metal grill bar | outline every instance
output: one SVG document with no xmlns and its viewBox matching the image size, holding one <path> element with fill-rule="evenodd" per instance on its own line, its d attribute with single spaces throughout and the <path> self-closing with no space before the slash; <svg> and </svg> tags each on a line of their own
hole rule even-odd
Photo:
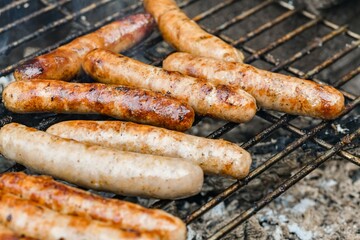
<svg viewBox="0 0 360 240">
<path fill-rule="evenodd" d="M 223 1 L 211 8 L 199 14 L 193 18 L 191 19 L 198 22 L 199 21 L 207 16 L 211 15 L 220 10 L 224 8 L 234 2 L 236 0 L 226 0 L 228 1 Z"/>
<path fill-rule="evenodd" d="M 224 191 L 216 196 L 205 204 L 200 208 L 192 213 L 193 214 L 188 215 L 185 221 L 188 225 L 190 223 L 218 204 L 226 199 L 232 194 L 249 183 L 252 180 L 259 176 L 263 172 L 279 161 L 301 145 L 307 140 L 312 138 L 320 131 L 329 125 L 332 121 L 323 122 L 318 125 L 290 144 L 281 151 L 272 157 L 255 169 L 249 173 L 249 175 L 243 180 L 241 180 L 233 184 Z M 360 96 L 356 100 L 346 106 L 346 108 L 342 114 L 342 116 L 346 114 L 356 107 L 360 102 Z"/>
<path fill-rule="evenodd" d="M 346 45 L 343 49 L 336 53 L 326 60 L 311 70 L 305 75 L 302 77 L 307 78 L 311 75 L 314 75 L 318 73 L 322 70 L 334 63 L 341 58 L 349 53 L 353 50 L 357 48 L 360 44 L 360 40 L 354 42 L 349 45 Z"/>
<path fill-rule="evenodd" d="M 250 16 L 266 7 L 272 3 L 273 3 L 273 0 L 267 0 L 244 12 L 243 12 L 239 15 L 222 24 L 213 30 L 209 30 L 209 32 L 213 34 L 217 34 L 221 31 L 225 30 L 226 29 L 232 25 Z"/>
<path fill-rule="evenodd" d="M 326 26 L 330 28 L 335 29 L 339 28 L 339 26 L 338 25 L 331 22 L 327 20 L 323 20 L 322 23 Z M 287 9 L 291 10 L 295 9 L 293 8 L 295 7 L 283 1 L 278 1 L 278 4 L 283 7 Z M 360 35 L 349 30 L 348 31 L 347 29 L 346 34 L 351 37 L 359 40 L 360 39 Z M 306 17 L 313 19 L 317 18 L 317 16 L 311 13 L 306 11 L 302 11 L 301 13 Z"/>
<path fill-rule="evenodd" d="M 291 73 L 301 78 L 304 78 L 302 77 L 307 75 L 307 74 L 298 69 L 297 69 L 293 67 L 285 67 L 284 70 L 286 70 Z M 265 55 L 259 56 L 267 62 L 276 66 L 277 64 L 272 56 L 268 54 Z M 352 94 L 340 89 L 339 89 L 344 95 L 346 97 L 352 100 L 353 100 L 357 97 Z M 254 49 L 244 46 L 244 49 L 249 52 L 251 53 L 255 53 L 256 52 Z M 312 80 L 318 83 L 325 84 L 325 85 L 328 84 L 320 80 L 313 78 L 312 79 Z M 332 58 L 332 62 L 330 63 L 333 63 L 339 59 Z M 339 53 L 337 56 L 337 57 L 341 57 Z M 331 64 L 327 64 L 328 67 Z M 308 75 L 308 78 L 310 78 L 310 75 Z"/>
<path fill-rule="evenodd" d="M 273 42 L 271 43 L 267 46 L 253 53 L 250 57 L 246 59 L 246 62 L 252 62 L 255 60 L 260 58 L 260 56 L 274 49 L 284 43 L 290 40 L 301 33 L 313 26 L 317 24 L 321 19 L 322 18 L 315 18 L 317 19 L 312 20 L 301 26 L 292 31 Z"/>
<path fill-rule="evenodd" d="M 276 198 L 282 194 L 292 186 L 299 181 L 309 174 L 330 158 L 344 147 L 360 136 L 360 128 L 353 133 L 344 137 L 344 138 L 329 150 L 325 152 L 322 156 L 313 161 L 309 163 L 289 179 L 285 181 L 271 193 L 269 194 L 258 202 L 251 208 L 241 214 L 235 218 L 221 229 L 219 230 L 211 237 L 208 239 L 214 240 L 219 239 L 226 234 L 235 228 L 240 224 L 249 218 L 257 212 Z"/>
<path fill-rule="evenodd" d="M 19 25 L 20 24 L 30 20 L 35 17 L 48 12 L 58 7 L 63 5 L 68 2 L 70 2 L 70 0 L 62 0 L 54 4 L 48 5 L 47 7 L 43 8 L 40 10 L 26 16 L 11 23 L 4 26 L 5 27 L 0 28 L 0 33 L 2 33 L 9 30 L 14 27 Z"/>
<path fill-rule="evenodd" d="M 27 0 L 20 0 L 18 1 L 14 1 L 11 3 L 7 5 L 0 9 L 0 15 L 9 10 L 18 6 L 27 2 L 29 1 Z"/>
<path fill-rule="evenodd" d="M 53 22 L 51 23 L 24 37 L 7 45 L 6 47 L 0 48 L 0 54 L 2 54 L 16 47 L 21 44 L 26 42 L 50 30 L 65 24 L 66 23 L 81 15 L 86 13 L 100 6 L 108 3 L 112 1 L 113 0 L 101 0 L 96 3 L 91 4 L 77 12 L 73 13 L 75 14 L 68 15 L 61 19 Z"/>
<path fill-rule="evenodd" d="M 347 74 L 341 79 L 340 79 L 336 82 L 332 85 L 337 88 L 340 87 L 345 84 L 352 79 L 352 78 L 360 73 L 360 66 L 358 67 Z"/>
<path fill-rule="evenodd" d="M 237 46 L 241 44 L 250 40 L 256 36 L 269 29 L 282 22 L 292 16 L 299 11 L 295 10 L 290 10 L 279 16 L 271 21 L 268 22 L 264 24 L 252 31 L 248 33 L 243 37 L 241 37 L 236 41 L 234 41 L 234 45 Z M 220 35 L 222 38 L 226 40 L 227 37 L 224 35 Z"/>
<path fill-rule="evenodd" d="M 189 223 L 195 219 L 200 216 L 208 210 L 217 204 L 211 204 L 206 207 L 206 205 L 199 209 L 199 213 L 198 211 L 193 212 L 193 214 L 189 215 L 186 220 L 187 223 Z M 234 127 L 238 125 L 231 123 L 226 124 L 226 125 L 210 134 L 209 137 L 219 137 L 223 134 L 229 131 Z M 241 186 L 231 186 L 224 192 L 223 196 L 228 196 L 232 194 L 234 192 L 238 190 L 238 187 L 244 186 L 246 184 L 242 184 Z M 163 207 L 169 203 L 169 201 L 160 201 L 162 202 L 156 204 L 156 207 Z M 266 61 L 275 65 L 277 64 L 272 60 L 274 59 L 267 55 L 268 61 Z M 225 200 L 221 198 L 222 193 L 213 199 L 222 199 L 218 201 L 214 201 L 218 203 Z M 338 35 L 338 34 L 343 31 L 336 27 L 336 31 L 334 31 L 333 35 Z M 284 41 L 277 41 L 281 44 L 291 39 L 291 38 L 287 39 L 286 37 Z M 331 33 L 330 34 L 330 35 L 324 37 L 324 41 L 328 39 L 328 38 L 332 38 Z M 255 142 L 256 137 L 255 136 L 252 140 L 252 144 L 256 144 L 256 140 Z M 249 52 L 255 53 L 253 52 L 256 52 L 252 49 L 251 48 Z M 295 30 L 298 34 L 302 32 L 303 31 L 297 31 Z M 267 135 L 264 131 L 263 138 Z M 278 47 L 275 43 L 273 48 Z M 293 37 L 297 35 L 293 33 Z M 234 45 L 234 42 L 229 42 Z M 297 29 L 302 28 L 302 26 Z M 317 20 L 321 20 L 319 19 L 314 19 Z M 333 59 L 336 60 L 336 58 Z M 161 61 L 160 59 L 159 62 Z M 300 74 L 303 75 L 305 74 Z"/>
<path fill-rule="evenodd" d="M 346 151 L 342 150 L 340 151 L 339 151 L 338 155 L 355 164 L 359 166 L 360 166 L 360 158 L 349 153 Z M 296 127 L 291 124 L 284 124 L 284 128 L 300 136 L 306 135 L 304 131 Z M 261 112 L 262 117 L 268 121 L 273 123 L 277 123 L 280 119 L 274 115 L 270 113 Z M 330 144 L 321 139 L 314 137 L 312 140 L 313 142 L 326 149 L 330 149 L 334 146 Z"/>
<path fill-rule="evenodd" d="M 275 72 L 280 70 L 285 67 L 288 66 L 301 58 L 306 55 L 309 54 L 315 49 L 320 47 L 325 43 L 330 40 L 334 38 L 345 31 L 346 31 L 346 25 L 342 27 L 338 28 L 318 39 L 313 40 L 311 44 L 296 53 L 292 56 L 286 60 L 278 64 L 269 71 L 271 71 Z M 314 75 L 311 72 L 310 75 Z"/>
<path fill-rule="evenodd" d="M 19 66 L 25 62 L 35 57 L 51 51 L 60 46 L 69 42 L 77 37 L 87 33 L 93 31 L 103 25 L 119 17 L 123 14 L 125 14 L 129 12 L 134 11 L 141 6 L 141 3 L 137 3 L 126 8 L 122 11 L 117 12 L 102 20 L 97 22 L 90 28 L 83 31 L 80 31 L 50 46 L 34 53 L 28 56 L 20 61 L 5 68 L 0 70 L 0 76 L 3 76 L 12 72 L 15 68 Z M 87 8 L 87 10 L 81 9 L 82 13 L 77 12 L 72 15 L 70 15 L 66 18 L 76 17 L 86 13 L 95 8 L 91 6 L 91 9 Z M 105 0 L 95 5 L 98 7 L 113 0 Z M 54 28 L 64 24 L 70 20 L 58 25 L 52 25 L 51 29 L 49 25 L 46 25 L 50 28 L 46 30 L 51 30 Z M 25 38 L 29 38 L 28 36 Z M 41 31 L 44 32 L 46 31 Z M 1 49 L 0 52 L 1 54 Z"/>
<path fill-rule="evenodd" d="M 359 165 L 359 158 L 341 149 L 350 142 L 345 138 L 334 146 L 314 136 L 326 127 L 329 126 L 332 121 L 321 123 L 307 132 L 292 125 L 289 122 L 297 117 L 286 114 L 279 118 L 272 114 L 264 111 L 259 111 L 256 115 L 272 123 L 274 123 L 243 144 L 242 147 L 247 149 L 268 137 L 276 130 L 282 127 L 300 136 L 301 137 L 290 144 L 283 150 L 276 154 L 250 173 L 246 179 L 236 182 L 195 211 L 187 216 L 185 221 L 188 225 L 193 221 L 254 179 L 308 140 L 311 140 L 320 146 L 329 149 L 323 156 L 310 162 L 297 173 L 286 181 L 273 192 L 266 196 L 255 206 L 240 214 L 230 222 L 230 224 L 220 230 L 212 236 L 212 239 L 217 239 L 230 231 L 254 214 L 264 206 L 289 188 L 333 155 L 336 154 L 354 163 Z M 311 51 L 333 38 L 344 32 L 349 36 L 356 39 L 360 39 L 359 35 L 347 30 L 345 26 L 340 27 L 330 22 L 323 20 L 312 14 L 305 11 L 301 11 L 302 14 L 311 20 L 265 47 L 257 51 L 248 47 L 244 46 L 243 49 L 253 55 L 246 60 L 253 61 L 260 58 L 275 66 L 270 70 L 277 71 L 284 69 L 300 77 L 311 77 L 323 70 L 347 54 L 354 50 L 359 43 L 355 42 L 356 46 L 352 45 L 346 47 L 311 70 L 307 74 L 289 65 L 305 56 L 308 51 Z M 288 59 L 283 61 L 277 66 L 273 57 L 267 53 L 320 22 L 334 30 L 321 38 L 318 42 L 314 41 L 312 44 L 298 52 Z M 288 9 L 288 11 L 240 38 L 236 40 L 220 35 L 223 38 L 235 46 L 246 42 L 261 33 L 269 29 L 292 16 L 297 12 L 293 7 L 281 1 L 278 5 Z M 274 1 L 265 1 L 260 4 L 223 23 L 214 30 L 208 29 L 211 32 L 217 33 L 250 16 Z M 53 45 L 26 58 L 26 60 L 49 51 L 87 32 L 92 31 L 98 27 L 103 25 L 121 15 L 120 13 L 116 13 L 104 20 L 98 22 L 92 27 L 71 36 Z M 195 16 L 194 18 L 197 22 L 213 14 L 223 8 L 230 5 L 236 1 L 228 0 L 218 4 L 210 9 Z M 238 125 L 234 123 L 228 123 L 208 135 L 209 138 L 218 138 Z M 344 95 L 351 100 L 355 100 L 348 104 L 342 116 L 348 113 L 359 105 L 360 98 L 344 91 Z M 44 129 L 56 122 L 66 120 L 66 116 L 58 115 L 45 119 L 37 128 Z M 334 84 L 335 88 L 341 86 L 349 81 L 360 72 L 360 66 L 347 74 Z M 18 63 L 10 66 L 0 71 L 0 74 L 7 74 L 24 61 Z M 159 37 L 145 43 L 145 47 L 154 45 L 160 42 L 163 38 Z M 171 201 L 159 201 L 152 206 L 159 208 L 166 206 Z M 153 64 L 160 64 L 162 60 L 149 54 L 145 56 L 154 61 Z M 0 120 L 0 126 L 13 120 L 11 116 L 6 116 Z M 131 6 L 122 12 L 133 11 L 139 7 L 142 3 L 138 3 Z M 24 169 L 21 165 L 17 164 L 8 170 L 12 171 L 23 171 Z M 182 3 L 180 7 L 184 7 L 199 0 L 190 0 Z M 359 129 L 348 138 L 352 140 L 359 136 Z M 75 12 L 72 16 L 78 16 L 83 13 Z M 323 83 L 316 79 L 312 80 Z M 101 1 L 107 3 L 111 1 Z M 57 26 L 53 26 L 50 30 Z M 79 11 L 84 11 L 84 8 Z"/>
</svg>

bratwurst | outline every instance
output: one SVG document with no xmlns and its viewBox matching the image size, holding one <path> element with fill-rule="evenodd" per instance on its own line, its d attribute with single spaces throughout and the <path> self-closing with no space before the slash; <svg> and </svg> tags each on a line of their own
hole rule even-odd
<svg viewBox="0 0 360 240">
<path fill-rule="evenodd" d="M 240 51 L 223 41 L 219 38 L 208 33 L 199 27 L 195 22 L 188 18 L 184 12 L 177 6 L 175 1 L 171 0 L 144 0 L 144 7 L 155 19 L 158 25 L 164 39 L 178 50 L 200 56 L 212 57 L 218 59 L 226 61 L 230 61 L 243 62 L 244 56 Z"/>
<path fill-rule="evenodd" d="M 136 204 L 115 199 L 110 199 L 102 197 L 80 189 L 69 186 L 54 180 L 48 176 L 35 176 L 27 175 L 21 172 L 13 172 L 0 175 L 0 191 L 13 194 L 40 204 L 55 211 L 65 214 L 80 216 L 97 220 L 114 223 L 118 228 L 127 229 L 133 229 L 139 232 L 150 231 L 156 234 L 165 240 L 182 240 L 186 239 L 186 226 L 181 220 L 161 210 L 155 209 L 148 209 Z"/>
<path fill-rule="evenodd" d="M 334 119 L 341 113 L 344 108 L 344 97 L 341 92 L 330 86 L 322 85 L 309 80 L 304 80 L 293 77 L 258 69 L 252 66 L 241 63 L 220 61 L 212 58 L 198 57 L 185 53 L 174 53 L 165 59 L 163 63 L 163 68 L 172 71 L 177 71 L 195 77 L 205 78 L 214 83 L 221 83 L 240 87 L 255 97 L 259 106 L 267 109 L 280 111 L 291 114 L 308 116 L 325 119 Z"/>
<path fill-rule="evenodd" d="M 125 230 L 117 228 L 112 224 L 89 219 L 82 217 L 60 214 L 32 201 L 26 200 L 11 194 L 0 192 L 0 222 L 12 230 L 20 235 L 24 235 L 35 238 L 40 239 L 54 240 L 65 239 L 92 240 L 98 240 L 102 239 L 107 240 L 114 239 L 160 239 L 156 234 Z"/>
<path fill-rule="evenodd" d="M 151 91 L 122 86 L 93 83 L 71 83 L 53 80 L 38 80 L 36 81 L 18 81 L 10 84 L 3 90 L 3 100 L 5 107 L 11 111 L 18 113 L 43 112 L 70 113 L 93 114 L 104 114 L 115 118 L 164 127 L 180 131 L 185 131 L 191 127 L 195 116 L 193 109 L 186 103 L 159 93 L 155 93 Z"/>
<path fill-rule="evenodd" d="M 54 79 L 68 81 L 75 77 L 81 71 L 81 63 L 85 55 L 92 50 L 98 48 L 104 48 L 112 51 L 119 52 L 128 49 L 138 43 L 148 35 L 152 31 L 154 24 L 153 18 L 148 14 L 136 14 L 114 22 L 107 25 L 94 32 L 78 38 L 67 44 L 62 46 L 47 54 L 39 56 L 27 62 L 26 62 L 15 70 L 14 75 L 16 80 L 47 79 Z"/>
<path fill-rule="evenodd" d="M 210 83 L 203 79 L 199 79 L 184 75 L 177 72 L 169 72 L 164 70 L 106 50 L 97 49 L 89 53 L 85 58 L 83 63 L 83 67 L 86 73 L 96 80 L 105 83 L 129 85 L 161 92 L 162 93 L 182 100 L 188 103 L 194 109 L 196 113 L 239 123 L 248 121 L 252 119 L 256 112 L 256 103 L 254 98 L 249 94 L 237 87 L 233 87 L 224 85 L 217 85 Z"/>
<path fill-rule="evenodd" d="M 0 239 L 3 240 L 34 240 L 34 239 L 26 237 L 21 237 L 13 231 L 6 227 L 2 224 L 0 222 Z"/>
<path fill-rule="evenodd" d="M 251 158 L 249 153 L 235 144 L 222 140 L 209 139 L 160 128 L 128 122 L 112 121 L 86 121 L 76 120 L 57 123 L 46 130 L 48 133 L 62 137 L 76 140 L 81 142 L 93 144 L 98 144 L 102 146 L 115 148 L 120 150 L 172 157 L 177 157 L 187 159 L 200 166 L 207 174 L 217 174 L 231 176 L 235 178 L 243 178 L 248 174 L 251 163 Z"/>
<path fill-rule="evenodd" d="M 190 196 L 198 193 L 201 189 L 203 181 L 203 172 L 201 168 L 189 161 L 178 158 L 174 158 L 121 151 L 96 145 L 91 145 L 78 142 L 74 140 L 65 139 L 31 128 L 15 123 L 11 123 L 4 126 L 0 129 L 0 152 L 7 158 L 23 165 L 38 172 L 47 174 L 87 188 L 112 192 L 123 195 L 134 196 L 140 196 L 167 199 L 175 199 Z"/>
</svg>

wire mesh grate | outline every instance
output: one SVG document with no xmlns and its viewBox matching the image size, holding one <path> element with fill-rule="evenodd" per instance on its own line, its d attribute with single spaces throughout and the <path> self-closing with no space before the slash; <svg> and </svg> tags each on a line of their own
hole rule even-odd
<svg viewBox="0 0 360 240">
<path fill-rule="evenodd" d="M 356 52 L 360 43 L 360 36 L 350 30 L 345 26 L 339 26 L 310 13 L 294 7 L 282 1 L 260 0 L 253 5 L 229 19 L 221 22 L 217 17 L 216 26 L 208 27 L 203 21 L 214 18 L 216 14 L 231 9 L 234 5 L 244 1 L 225 0 L 208 6 L 206 10 L 196 13 L 193 20 L 198 22 L 204 29 L 220 37 L 234 46 L 243 50 L 247 56 L 245 61 L 255 65 L 259 63 L 266 65 L 270 71 L 287 73 L 302 78 L 311 79 L 320 83 L 330 84 L 342 91 L 347 101 L 346 109 L 339 118 L 331 121 L 322 121 L 305 128 L 296 126 L 293 122 L 305 117 L 292 116 L 285 114 L 281 115 L 268 111 L 260 110 L 256 116 L 270 124 L 247 139 L 240 144 L 244 149 L 250 149 L 266 140 L 281 128 L 295 135 L 294 140 L 273 155 L 257 166 L 252 168 L 247 178 L 235 182 L 210 198 L 198 208 L 188 213 L 183 218 L 187 224 L 191 224 L 220 203 L 242 189 L 306 142 L 310 141 L 325 150 L 324 154 L 308 162 L 259 201 L 244 211 L 238 211 L 235 217 L 229 219 L 212 233 L 211 239 L 219 239 L 241 224 L 269 203 L 334 155 L 338 156 L 360 166 L 360 158 L 343 148 L 359 136 L 360 132 L 358 128 L 347 136 L 343 137 L 335 143 L 329 143 L 318 134 L 324 129 L 328 129 L 331 124 L 358 110 L 360 97 L 342 87 L 355 80 L 360 71 L 359 65 L 346 72 L 343 76 L 333 83 L 329 83 L 320 76 L 323 71 L 332 67 L 335 63 Z M 12 31 L 20 24 L 52 11 L 57 11 L 64 17 L 45 24 L 40 28 L 16 40 L 4 45 L 0 45 L 0 55 L 10 54 L 18 48 L 47 33 L 60 28 L 73 21 L 81 26 L 80 30 L 64 38 L 53 42 L 48 46 L 18 59 L 14 62 L 1 68 L 0 77 L 9 75 L 17 66 L 34 57 L 50 51 L 61 45 L 66 43 L 77 37 L 93 30 L 113 20 L 133 12 L 141 11 L 142 3 L 138 1 L 129 3 L 124 9 L 92 23 L 81 18 L 84 14 L 92 13 L 114 2 L 113 0 L 89 1 L 74 12 L 66 9 L 66 5 L 70 0 L 56 1 L 42 1 L 44 6 L 36 11 L 0 28 L 0 34 Z M 159 51 L 156 46 L 165 45 L 160 35 L 157 31 L 151 38 L 126 54 L 136 56 L 141 53 L 142 59 L 154 65 L 160 65 L 164 57 L 171 53 L 172 49 L 167 46 Z M 239 37 L 232 37 L 224 33 L 261 11 L 265 11 L 269 7 L 275 7 L 280 9 L 282 13 Z M 311 70 L 303 71 L 293 65 L 319 49 L 324 49 L 328 43 L 345 35 L 350 39 L 350 43 L 344 42 L 343 46 L 332 55 L 315 64 L 309 64 Z M 312 36 L 307 45 L 286 58 L 276 58 L 272 53 L 311 29 L 321 26 L 327 28 L 328 32 L 321 36 Z M 278 36 L 257 49 L 248 43 L 266 33 L 273 32 L 276 27 L 298 16 L 306 20 L 284 35 Z M 67 115 L 39 115 L 35 126 L 40 129 L 45 129 L 54 123 L 73 118 Z M 224 124 L 207 134 L 207 138 L 220 138 L 237 128 L 239 124 L 229 122 Z M 23 121 L 25 124 L 27 120 L 2 109 L 3 114 L 0 120 L 1 126 L 11 121 Z M 22 0 L 13 2 L 0 8 L 0 15 L 29 1 Z M 200 0 L 179 1 L 179 5 L 187 11 L 191 11 L 193 4 L 199 4 Z M 165 208 L 174 202 L 162 200 L 154 203 L 150 207 Z M 26 169 L 20 165 L 16 164 L 3 171 L 22 171 Z M 204 118 L 198 118 L 194 127 L 201 125 Z"/>
</svg>

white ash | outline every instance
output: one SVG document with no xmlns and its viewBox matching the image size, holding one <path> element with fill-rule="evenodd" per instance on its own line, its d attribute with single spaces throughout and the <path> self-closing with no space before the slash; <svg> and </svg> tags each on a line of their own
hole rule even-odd
<svg viewBox="0 0 360 240">
<path fill-rule="evenodd" d="M 307 231 L 301 228 L 298 224 L 294 223 L 293 224 L 289 224 L 288 227 L 290 233 L 294 233 L 299 239 L 304 240 L 309 240 L 313 239 L 313 233 L 311 231 Z"/>
</svg>

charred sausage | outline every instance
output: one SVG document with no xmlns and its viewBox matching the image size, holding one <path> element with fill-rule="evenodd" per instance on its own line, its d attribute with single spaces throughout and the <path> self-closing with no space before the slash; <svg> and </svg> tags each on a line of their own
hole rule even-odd
<svg viewBox="0 0 360 240">
<path fill-rule="evenodd" d="M 164 39 L 180 51 L 187 52 L 199 56 L 213 57 L 214 58 L 229 61 L 243 62 L 244 57 L 242 53 L 238 50 L 220 39 L 219 38 L 208 33 L 202 29 L 193 21 L 187 17 L 185 13 L 181 11 L 173 0 L 144 0 L 144 7 L 155 19 L 158 25 Z"/>
<path fill-rule="evenodd" d="M 45 173 L 53 176 L 84 187 L 100 190 L 113 192 L 122 195 L 152 197 L 154 198 L 171 199 L 181 198 L 197 194 L 201 189 L 203 181 L 203 173 L 200 167 L 188 161 L 182 159 L 127 152 L 95 145 L 84 144 L 70 139 L 65 139 L 15 123 L 11 123 L 2 127 L 0 131 L 0 151 L 4 156 L 40 173 Z"/>
<path fill-rule="evenodd" d="M 160 126 L 181 131 L 185 131 L 191 127 L 194 120 L 194 112 L 189 105 L 176 99 L 146 90 L 127 87 L 94 83 L 70 83 L 61 81 L 49 80 L 39 80 L 37 81 L 22 81 L 14 82 L 8 85 L 3 92 L 3 100 L 5 107 L 11 111 L 19 113 L 41 112 L 102 114 L 114 117 L 120 119 L 124 119 L 137 122 Z"/>
<path fill-rule="evenodd" d="M 105 50 L 98 49 L 91 52 L 85 57 L 83 64 L 84 70 L 92 77 L 98 81 L 105 83 L 129 85 L 161 92 L 163 93 L 185 101 L 200 115 L 206 115 L 234 122 L 245 122 L 251 120 L 256 112 L 256 106 L 255 99 L 249 94 L 237 87 L 232 87 L 224 85 L 215 85 L 204 80 L 191 77 L 175 72 L 169 72 L 157 67 L 151 66 L 127 57 Z"/>
<path fill-rule="evenodd" d="M 251 158 L 249 153 L 235 144 L 222 140 L 209 139 L 160 128 L 128 122 L 112 121 L 69 121 L 58 123 L 47 129 L 48 133 L 62 137 L 76 140 L 84 143 L 97 144 L 107 147 L 115 148 L 123 151 L 127 151 L 188 159 L 201 167 L 205 173 L 231 176 L 235 178 L 243 178 L 248 174 L 251 163 Z"/>
<path fill-rule="evenodd" d="M 67 44 L 62 46 L 47 54 L 39 56 L 25 63 L 16 69 L 14 73 L 16 80 L 47 79 L 54 79 L 67 81 L 75 77 L 81 69 L 81 63 L 86 54 L 92 50 L 98 48 L 103 48 L 117 52 L 123 51 L 135 45 L 143 39 L 152 31 L 154 24 L 153 18 L 148 14 L 136 14 L 114 22 L 107 25 L 94 32 L 78 38 Z"/>
<path fill-rule="evenodd" d="M 259 106 L 268 109 L 280 111 L 291 114 L 298 115 L 303 115 L 325 119 L 334 119 L 341 113 L 344 108 L 344 97 L 341 92 L 330 86 L 322 85 L 311 81 L 258 69 L 247 64 L 221 61 L 214 59 L 194 56 L 186 53 L 174 53 L 164 60 L 163 65 L 164 68 L 171 71 L 177 71 L 191 76 L 205 78 L 212 82 L 239 86 L 246 91 L 255 97 Z"/>
<path fill-rule="evenodd" d="M 0 192 L 0 222 L 18 234 L 40 239 L 57 240 L 62 239 L 97 240 L 104 239 L 108 240 L 113 239 L 159 239 L 159 237 L 152 233 L 147 233 L 134 231 L 129 231 L 117 228 L 113 224 L 98 221 L 76 216 L 64 215 L 54 211 L 34 202 L 20 198 L 12 194 Z"/>
<path fill-rule="evenodd" d="M 114 223 L 117 227 L 125 229 L 133 229 L 139 232 L 150 231 L 161 237 L 161 239 L 173 240 L 184 240 L 186 237 L 186 228 L 184 223 L 179 219 L 161 210 L 153 209 L 148 209 L 136 204 L 119 200 L 103 198 L 99 196 L 61 183 L 54 180 L 48 176 L 35 176 L 27 175 L 21 172 L 13 172 L 0 175 L 0 190 L 33 201 L 60 213 L 85 217 L 101 221 L 110 222 Z"/>
</svg>

